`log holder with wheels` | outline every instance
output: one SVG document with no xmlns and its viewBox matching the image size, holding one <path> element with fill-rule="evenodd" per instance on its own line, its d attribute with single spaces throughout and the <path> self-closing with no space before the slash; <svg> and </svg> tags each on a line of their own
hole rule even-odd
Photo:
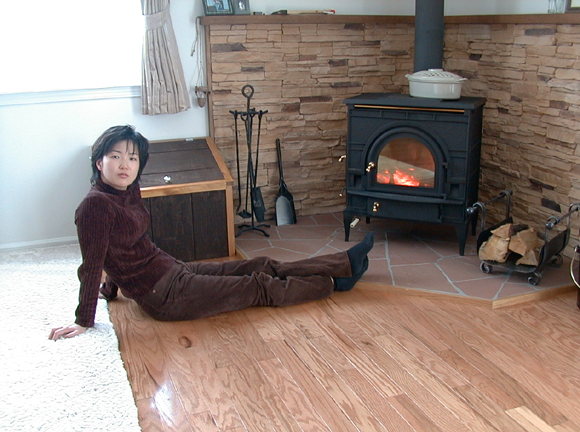
<svg viewBox="0 0 580 432">
<path fill-rule="evenodd" d="M 489 274 L 497 267 L 505 270 L 528 274 L 528 282 L 532 285 L 538 285 L 542 278 L 544 269 L 547 265 L 560 266 L 563 261 L 561 253 L 567 245 L 570 237 L 571 214 L 580 210 L 580 203 L 574 203 L 569 206 L 568 212 L 560 216 L 549 216 L 544 226 L 544 232 L 542 238 L 544 242 L 539 254 L 539 262 L 537 266 L 516 264 L 517 256 L 508 256 L 507 262 L 501 262 L 489 260 L 482 260 L 480 266 L 482 272 Z M 477 202 L 466 210 L 471 216 L 480 213 L 481 229 L 477 241 L 477 251 L 491 236 L 493 231 L 503 225 L 513 223 L 513 219 L 511 215 L 511 207 L 512 191 L 504 190 L 486 203 Z M 506 218 L 485 230 L 486 206 L 503 198 L 506 202 Z M 555 227 L 566 219 L 566 228 L 558 232 L 553 231 Z"/>
</svg>

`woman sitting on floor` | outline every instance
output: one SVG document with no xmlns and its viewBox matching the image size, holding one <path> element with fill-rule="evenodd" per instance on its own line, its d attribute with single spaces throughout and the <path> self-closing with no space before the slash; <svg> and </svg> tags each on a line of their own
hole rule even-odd
<svg viewBox="0 0 580 432">
<path fill-rule="evenodd" d="M 284 306 L 325 298 L 333 292 L 350 290 L 368 268 L 368 253 L 373 247 L 373 233 L 368 233 L 364 240 L 347 251 L 286 263 L 263 257 L 240 261 L 183 263 L 156 247 L 147 235 L 149 216 L 142 202 L 138 180 L 148 160 L 148 140 L 130 126 L 116 126 L 108 129 L 98 138 L 92 148 L 92 188 L 77 208 L 75 218 L 82 259 L 78 272 L 80 283 L 79 302 L 74 323 L 52 329 L 48 339 L 70 338 L 83 333 L 93 326 L 99 293 L 109 300 L 115 299 L 119 287 L 125 297 L 133 299 L 152 317 L 159 320 L 189 320 L 254 306 Z M 100 285 L 103 269 L 107 275 L 106 283 Z"/>
</svg>

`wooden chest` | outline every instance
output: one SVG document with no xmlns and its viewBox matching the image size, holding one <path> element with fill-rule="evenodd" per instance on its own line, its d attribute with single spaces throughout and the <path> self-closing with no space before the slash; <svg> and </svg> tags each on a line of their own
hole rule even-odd
<svg viewBox="0 0 580 432">
<path fill-rule="evenodd" d="M 141 176 L 141 194 L 151 215 L 150 236 L 157 246 L 183 262 L 235 255 L 234 213 L 233 208 L 232 177 L 212 139 L 207 137 L 157 141 L 151 141 L 149 150 L 150 156 L 146 167 Z"/>
</svg>

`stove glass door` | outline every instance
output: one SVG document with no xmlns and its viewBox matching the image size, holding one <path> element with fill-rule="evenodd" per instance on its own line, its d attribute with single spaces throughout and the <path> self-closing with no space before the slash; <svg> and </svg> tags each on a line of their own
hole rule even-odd
<svg viewBox="0 0 580 432">
<path fill-rule="evenodd" d="M 390 139 L 383 147 L 377 159 L 376 184 L 383 184 L 408 187 L 435 188 L 435 159 L 429 148 L 423 142 L 411 137 L 398 137 Z"/>
</svg>

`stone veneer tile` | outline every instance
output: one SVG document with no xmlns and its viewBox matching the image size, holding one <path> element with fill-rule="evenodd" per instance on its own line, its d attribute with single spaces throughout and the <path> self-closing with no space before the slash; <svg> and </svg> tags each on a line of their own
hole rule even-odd
<svg viewBox="0 0 580 432">
<path fill-rule="evenodd" d="M 267 238 L 261 239 L 247 238 L 242 239 L 244 240 L 237 240 L 237 248 L 241 250 L 243 253 L 248 254 L 252 253 L 252 254 L 256 251 L 265 250 L 271 248 L 272 246 L 270 242 Z"/>
<path fill-rule="evenodd" d="M 387 234 L 389 244 L 388 249 L 389 257 L 392 265 L 410 264 L 429 263 L 436 261 L 439 257 L 435 252 L 425 246 L 420 240 L 407 235 L 397 234 Z"/>
<path fill-rule="evenodd" d="M 343 238 L 336 238 L 328 242 L 328 246 L 336 251 L 344 251 L 348 249 L 356 244 L 356 242 L 344 242 Z"/>
<path fill-rule="evenodd" d="M 458 240 L 454 237 L 450 240 L 445 241 L 443 240 L 435 240 L 423 237 L 420 235 L 426 246 L 430 248 L 442 257 L 446 257 L 459 256 L 459 245 Z M 476 247 L 474 243 L 470 242 L 466 242 L 464 256 L 475 255 L 475 251 Z"/>
<path fill-rule="evenodd" d="M 306 225 L 286 225 L 278 227 L 278 231 L 280 238 L 297 239 L 302 239 L 306 240 L 313 239 L 325 239 L 330 237 L 336 231 L 336 227 L 328 226 Z"/>
<path fill-rule="evenodd" d="M 235 231 L 237 235 L 236 244 L 238 239 L 245 241 L 246 240 L 260 240 L 279 239 L 280 237 L 278 231 L 274 225 L 273 227 L 270 223 L 270 227 L 259 227 L 262 229 L 270 236 L 266 237 L 262 232 L 255 230 L 249 230 L 240 232 L 237 226 Z M 259 224 L 257 223 L 254 225 L 256 226 Z M 268 224 L 268 222 L 265 223 Z"/>
<path fill-rule="evenodd" d="M 338 217 L 337 216 L 336 214 L 332 213 L 330 214 L 325 214 L 312 216 L 310 217 L 316 224 L 321 225 L 334 225 L 342 223 L 342 216 Z"/>
<path fill-rule="evenodd" d="M 289 261 L 289 262 L 303 259 L 307 258 L 311 255 L 307 253 L 302 253 L 290 250 L 274 247 L 273 247 L 268 250 L 267 256 L 273 259 L 281 261 Z M 253 257 L 259 256 L 263 256 L 265 254 L 259 254 L 253 253 Z"/>
<path fill-rule="evenodd" d="M 347 249 L 346 247 L 343 249 L 338 249 L 333 247 L 329 245 L 327 245 L 327 246 L 323 248 L 317 253 L 315 255 L 333 254 L 334 253 L 340 252 Z"/>
<path fill-rule="evenodd" d="M 300 216 L 302 217 L 298 218 L 296 224 L 290 224 L 293 225 L 299 225 L 303 226 L 308 225 L 318 225 L 317 221 L 315 216 Z M 286 225 L 281 225 L 284 226 Z"/>
<path fill-rule="evenodd" d="M 538 289 L 544 286 L 557 286 L 572 285 L 573 282 L 569 273 L 570 263 L 570 259 L 567 257 L 563 257 L 563 263 L 559 266 L 548 265 L 543 268 L 542 273 L 542 277 L 538 285 Z M 529 274 L 519 274 L 515 273 L 511 276 L 510 281 L 526 281 Z"/>
<path fill-rule="evenodd" d="M 391 273 L 390 268 L 386 259 L 369 259 L 369 267 L 368 271 L 364 274 L 361 280 L 365 282 L 370 282 L 391 285 L 393 284 L 392 274 Z"/>
<path fill-rule="evenodd" d="M 498 294 L 497 298 L 504 298 L 531 293 L 532 293 L 538 290 L 526 282 L 521 283 L 517 283 L 507 282 L 502 288 Z"/>
<path fill-rule="evenodd" d="M 448 277 L 454 282 L 461 281 L 465 281 L 485 278 L 487 275 L 480 270 L 480 260 L 474 256 L 455 256 L 457 257 L 445 258 L 437 261 L 437 264 Z"/>
<path fill-rule="evenodd" d="M 307 241 L 301 240 L 289 240 L 291 239 L 273 240 L 271 241 L 272 247 L 277 248 L 284 249 L 300 253 L 307 254 L 308 256 L 315 255 L 320 255 L 319 251 L 327 247 L 328 241 L 329 240 L 325 239 L 311 239 Z"/>
<path fill-rule="evenodd" d="M 479 298 L 489 300 L 494 300 L 500 292 L 506 280 L 495 277 L 487 277 L 485 278 L 462 282 L 455 282 L 455 285 L 467 296 L 475 298 Z"/>
<path fill-rule="evenodd" d="M 376 238 L 375 241 L 373 249 L 369 252 L 368 256 L 370 260 L 377 259 L 386 259 L 387 255 L 386 252 L 387 242 L 379 240 L 377 242 Z"/>
<path fill-rule="evenodd" d="M 457 290 L 453 287 L 441 271 L 431 262 L 426 264 L 408 265 L 400 265 L 391 267 L 395 286 L 419 289 L 427 291 L 431 291 L 451 293 L 457 294 Z"/>
</svg>

